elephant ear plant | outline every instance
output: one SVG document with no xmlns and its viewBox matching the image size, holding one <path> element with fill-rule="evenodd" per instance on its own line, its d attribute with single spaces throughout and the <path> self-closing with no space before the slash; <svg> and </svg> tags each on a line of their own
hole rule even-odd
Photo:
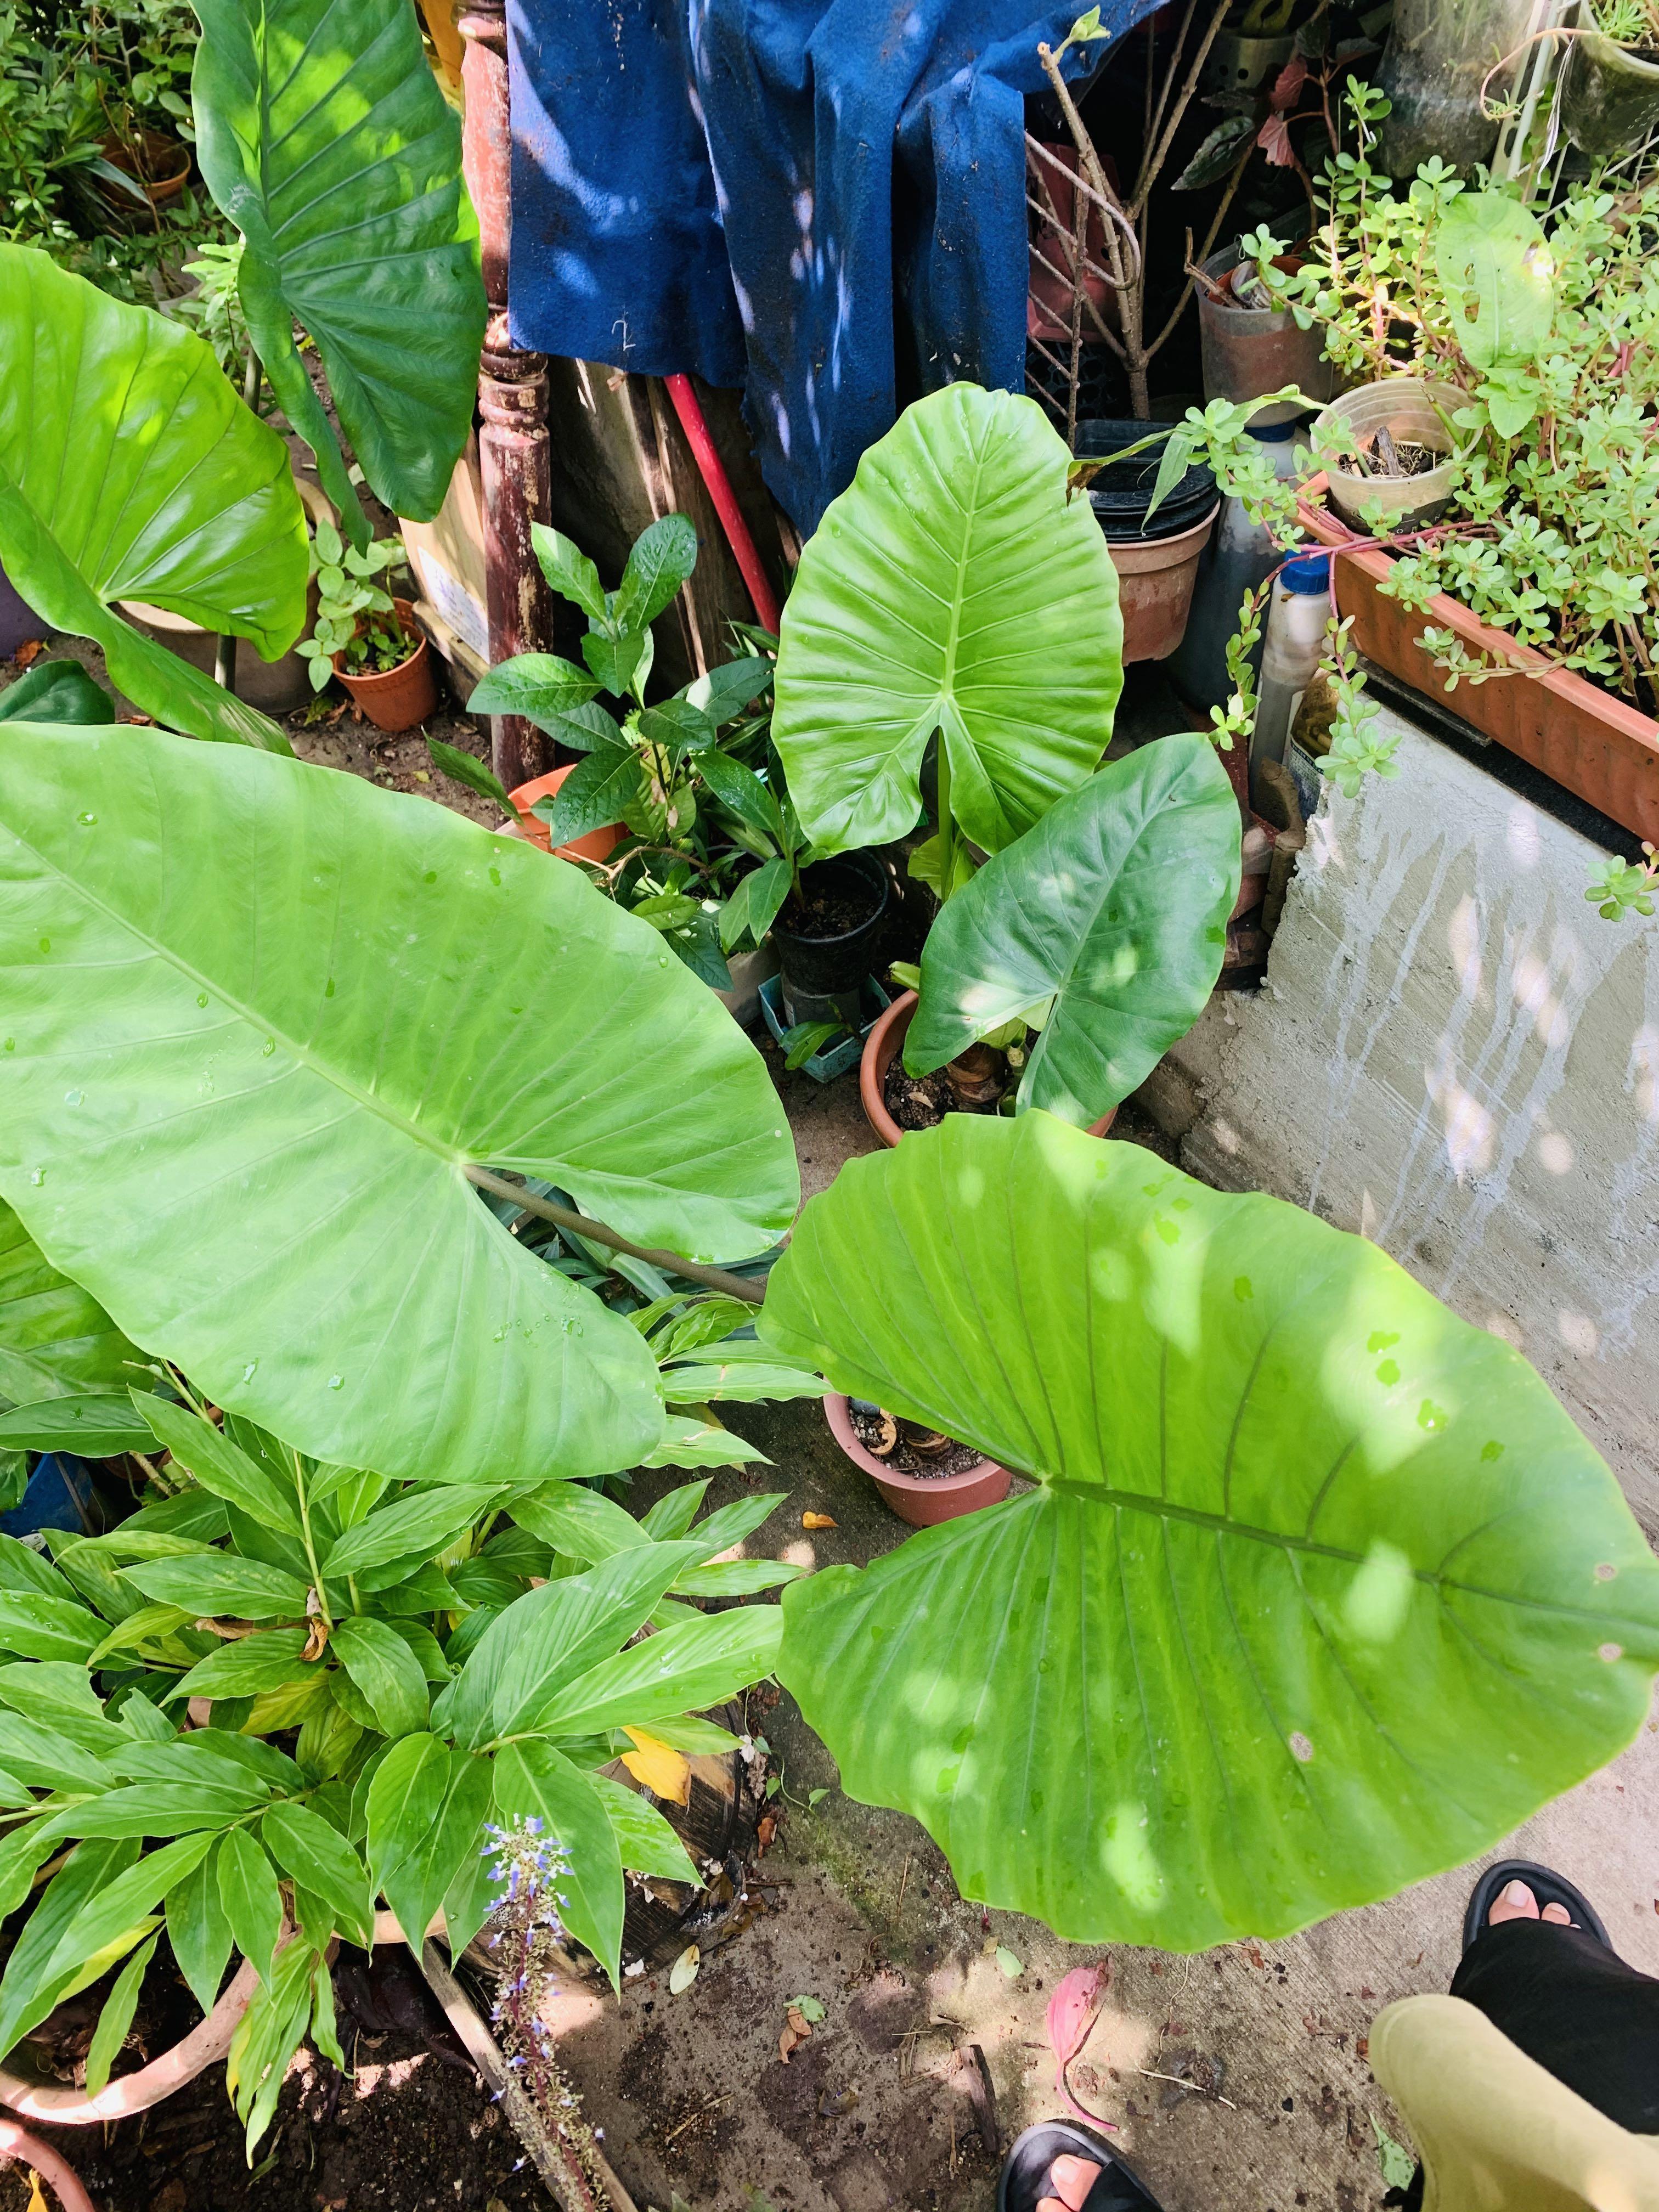
<svg viewBox="0 0 1659 2212">
<path fill-rule="evenodd" d="M 1104 768 L 1055 804 L 1019 839 L 997 854 L 944 906 L 930 930 L 921 965 L 920 1002 L 905 1038 L 904 1064 L 913 1076 L 934 1071 L 986 1036 L 1028 1022 L 1038 1030 L 1018 1085 L 1018 1110 L 1036 1105 L 1085 1127 L 1122 1101 L 1198 1018 L 1224 958 L 1226 922 L 1240 883 L 1240 813 L 1231 783 L 1207 737 L 1165 737 Z"/>
<path fill-rule="evenodd" d="M 305 524 L 283 441 L 237 399 L 202 340 L 151 311 L 118 302 L 31 249 L 0 244 L 0 560 L 18 591 L 50 626 L 91 639 L 102 649 L 112 681 L 155 720 L 201 738 L 227 739 L 287 753 L 283 732 L 195 668 L 121 619 L 113 602 L 131 599 L 163 607 L 215 631 L 250 638 L 268 659 L 287 648 L 304 623 L 307 558 Z"/>
<path fill-rule="evenodd" d="M 486 313 L 475 216 L 461 181 L 461 130 L 425 58 L 416 13 L 405 0 L 199 0 L 203 33 L 191 81 L 199 161 L 213 200 L 244 236 L 237 288 L 252 340 L 287 417 L 314 451 L 321 480 L 356 547 L 366 550 L 371 533 L 342 451 L 295 342 L 296 321 L 317 346 L 343 434 L 372 488 L 395 513 L 423 520 L 436 514 L 471 428 Z"/>
<path fill-rule="evenodd" d="M 805 833 L 825 854 L 882 843 L 905 836 L 921 816 L 923 763 L 937 732 L 937 844 L 919 863 L 946 895 L 967 871 L 958 856 L 957 833 L 987 853 L 1000 851 L 1095 769 L 1109 740 L 1122 673 L 1116 574 L 1089 502 L 1068 497 L 1069 452 L 1032 400 L 959 382 L 915 403 L 862 457 L 853 485 L 833 502 L 804 552 L 781 623 L 772 733 Z"/>
<path fill-rule="evenodd" d="M 672 1249 L 693 1280 L 706 1261 L 758 1254 L 789 1224 L 799 1189 L 791 1142 L 758 1053 L 650 928 L 599 895 L 575 870 L 425 802 L 240 746 L 199 747 L 152 729 L 8 726 L 0 800 L 0 960 L 9 979 L 0 1027 L 0 1189 L 52 1265 L 82 1285 L 149 1355 L 173 1359 L 216 1404 L 270 1427 L 318 1459 L 409 1480 L 471 1481 L 503 1467 L 544 1480 L 634 1466 L 664 1437 L 657 1361 L 629 1322 L 522 1247 L 480 1197 L 490 1190 L 609 1243 Z"/>
<path fill-rule="evenodd" d="M 96 2094 L 127 2032 L 161 1926 L 198 2002 L 211 2009 L 234 1955 L 246 1960 L 234 1985 L 247 2007 L 230 2047 L 228 2079 L 252 2150 L 271 2120 L 289 2057 L 307 2032 L 338 2065 L 327 1956 L 333 1938 L 370 1944 L 378 1898 L 416 1944 L 441 1911 L 452 1954 L 465 1948 L 490 1909 L 488 1831 L 536 1820 L 565 1846 L 562 1919 L 619 1984 L 625 1871 L 691 1885 L 699 1876 L 667 1820 L 606 1767 L 618 1760 L 671 1797 L 684 1790 L 687 1753 L 730 1748 L 734 1739 L 694 1713 L 728 1698 L 770 1669 L 782 1620 L 771 1605 L 702 1613 L 686 1600 L 766 1590 L 799 1571 L 769 1559 L 709 1560 L 748 1536 L 781 1500 L 749 1497 L 697 1523 L 702 1481 L 662 1498 L 643 1523 L 580 1484 L 514 1478 L 399 1482 L 306 1458 L 236 1416 L 216 1428 L 173 1374 L 179 1396 L 133 1395 L 177 1490 L 99 1539 L 52 1535 L 53 1561 L 0 1536 L 0 1911 L 15 1912 L 44 1863 L 69 1849 L 16 1939 L 0 1980 L 0 2057 L 69 1996 L 129 1961 L 103 2004 L 87 2086 Z"/>
<path fill-rule="evenodd" d="M 1035 1111 L 1012 1121 L 957 1115 L 878 1157 L 854 1161 L 806 1212 L 773 1279 L 761 1326 L 769 1342 L 821 1366 L 834 1385 L 969 1443 L 1035 1482 L 1023 1495 L 917 1535 L 866 1570 L 832 1567 L 787 1590 L 780 1674 L 836 1756 L 848 1795 L 914 1813 L 945 1850 L 964 1896 L 1038 1915 L 1066 1938 L 1195 1950 L 1243 1936 L 1277 1936 L 1472 1857 L 1629 1743 L 1645 1719 L 1659 1649 L 1659 1570 L 1609 1471 L 1516 1352 L 1453 1316 L 1376 1248 L 1273 1198 L 1218 1194 L 1130 1146 L 1100 1142 Z"/>
</svg>

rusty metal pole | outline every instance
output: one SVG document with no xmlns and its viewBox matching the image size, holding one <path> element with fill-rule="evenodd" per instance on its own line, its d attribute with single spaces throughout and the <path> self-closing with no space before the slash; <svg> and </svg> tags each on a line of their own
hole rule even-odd
<svg viewBox="0 0 1659 2212">
<path fill-rule="evenodd" d="M 551 507 L 545 356 L 514 349 L 507 336 L 508 256 L 511 229 L 509 90 L 504 0 L 475 0 L 457 26 L 466 43 L 462 70 L 465 106 L 464 175 L 480 225 L 483 276 L 489 310 L 480 368 L 480 465 L 483 495 L 489 655 L 492 665 L 518 653 L 550 649 L 553 627 L 551 597 L 531 547 L 530 524 L 548 520 Z M 509 790 L 547 771 L 554 764 L 551 741 L 521 717 L 492 718 L 494 770 Z"/>
</svg>

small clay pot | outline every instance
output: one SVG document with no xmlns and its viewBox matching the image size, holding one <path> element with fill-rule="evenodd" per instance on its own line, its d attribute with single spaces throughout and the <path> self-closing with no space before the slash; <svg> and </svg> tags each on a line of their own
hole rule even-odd
<svg viewBox="0 0 1659 2212">
<path fill-rule="evenodd" d="M 537 800 L 556 792 L 579 763 L 571 762 L 514 788 L 509 794 L 516 811 L 518 833 L 545 852 L 552 850 L 548 823 L 532 811 Z M 558 856 L 568 860 L 605 861 L 628 833 L 622 823 L 603 826 L 557 848 Z"/>
<path fill-rule="evenodd" d="M 954 1474 L 927 1478 L 910 1476 L 886 1465 L 863 1445 L 853 1428 L 847 1395 L 830 1392 L 823 1401 L 832 1435 L 845 1454 L 875 1480 L 885 1504 L 902 1519 L 915 1528 L 928 1528 L 998 1503 L 1007 1496 L 1011 1480 L 1010 1471 L 992 1460 L 981 1458 L 974 1467 Z"/>
<path fill-rule="evenodd" d="M 872 1028 L 866 1040 L 860 1067 L 860 1097 L 867 1121 L 874 1132 L 890 1146 L 896 1146 L 905 1133 L 884 1108 L 884 1085 L 887 1070 L 901 1048 L 919 999 L 915 991 L 907 991 L 894 1000 Z M 1087 1129 L 1086 1133 L 1103 1138 L 1109 1133 L 1117 1109 L 1115 1106 Z"/>
<path fill-rule="evenodd" d="M 192 164 L 191 149 L 160 133 L 147 131 L 143 135 L 144 159 L 154 173 L 149 180 L 137 176 L 129 149 L 112 137 L 105 139 L 102 150 L 110 164 L 134 179 L 153 209 L 165 206 L 180 198 L 189 179 Z M 96 187 L 100 196 L 113 212 L 131 222 L 138 212 L 130 198 L 110 184 L 100 182 Z"/>
<path fill-rule="evenodd" d="M 412 604 L 398 597 L 392 603 L 404 635 L 416 641 L 409 657 L 394 669 L 379 672 L 351 673 L 342 667 L 342 653 L 332 656 L 335 672 L 352 699 L 377 727 L 391 734 L 416 726 L 435 710 L 438 702 L 428 640 L 416 623 Z"/>
</svg>

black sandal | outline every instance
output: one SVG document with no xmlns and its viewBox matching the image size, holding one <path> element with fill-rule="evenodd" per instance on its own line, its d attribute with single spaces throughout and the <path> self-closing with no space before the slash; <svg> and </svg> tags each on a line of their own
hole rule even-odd
<svg viewBox="0 0 1659 2212">
<path fill-rule="evenodd" d="M 1014 2142 L 1003 2166 L 998 2185 L 996 2212 L 1033 2212 L 1040 2198 L 1055 2195 L 1048 2177 L 1054 2159 L 1069 2154 L 1098 2164 L 1102 2169 L 1085 2202 L 1082 2212 L 1162 2212 L 1158 2203 L 1115 2148 L 1091 2130 L 1064 2118 L 1040 2123 L 1026 2129 Z"/>
<path fill-rule="evenodd" d="M 1463 1948 L 1466 1953 L 1479 1936 L 1486 1931 L 1491 1907 L 1510 1881 L 1519 1879 L 1533 1892 L 1541 1914 L 1546 1905 L 1556 1904 L 1566 1908 L 1571 1922 L 1611 1951 L 1613 1948 L 1602 1921 L 1577 1887 L 1551 1869 L 1529 1862 L 1503 1861 L 1485 1870 L 1470 1897 L 1464 1918 Z"/>
</svg>

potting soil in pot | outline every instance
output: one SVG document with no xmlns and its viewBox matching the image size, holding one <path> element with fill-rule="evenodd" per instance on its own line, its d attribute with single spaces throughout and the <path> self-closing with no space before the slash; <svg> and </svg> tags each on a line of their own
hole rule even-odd
<svg viewBox="0 0 1659 2212">
<path fill-rule="evenodd" d="M 910 1077 L 903 1067 L 902 1055 L 896 1054 L 886 1071 L 883 1085 L 883 1103 L 889 1115 L 902 1131 L 936 1127 L 953 1104 L 949 1082 L 943 1069 L 921 1077 Z"/>
<path fill-rule="evenodd" d="M 856 1437 L 864 1447 L 896 1473 L 920 1479 L 940 1479 L 971 1471 L 979 1467 L 983 1455 L 968 1446 L 947 1438 L 935 1449 L 919 1449 L 910 1437 L 928 1437 L 936 1435 L 915 1423 L 903 1422 L 865 1401 L 848 1400 L 848 1416 Z"/>
</svg>

